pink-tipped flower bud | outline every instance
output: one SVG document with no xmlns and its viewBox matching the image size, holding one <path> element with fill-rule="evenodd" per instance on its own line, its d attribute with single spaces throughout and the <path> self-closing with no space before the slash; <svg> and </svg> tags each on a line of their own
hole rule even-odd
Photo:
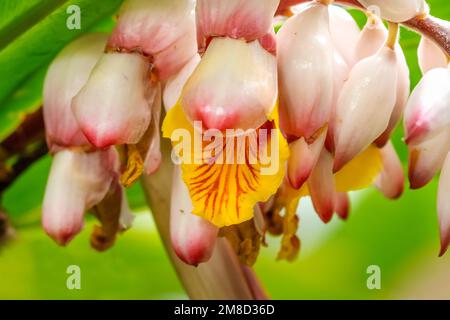
<svg viewBox="0 0 450 320">
<path fill-rule="evenodd" d="M 90 78 L 72 102 L 72 109 L 81 128 L 90 143 L 97 147 L 102 148 L 117 144 L 134 144 L 139 141 L 147 129 L 151 118 L 151 112 L 149 104 L 149 97 L 154 93 L 148 82 L 150 67 L 145 57 L 135 53 L 106 53 L 101 58 L 92 72 Z"/>
<path fill-rule="evenodd" d="M 428 184 L 442 167 L 446 156 L 450 148 L 450 129 L 446 128 L 435 136 L 416 145 L 409 146 L 409 173 L 410 189 L 418 189 Z"/>
<path fill-rule="evenodd" d="M 397 59 L 398 72 L 397 85 L 397 91 L 396 102 L 390 118 L 388 126 L 376 141 L 376 143 L 379 147 L 383 147 L 388 141 L 393 130 L 394 130 L 401 118 L 406 105 L 410 90 L 410 86 L 409 69 L 401 46 L 397 43 L 395 46 L 395 51 Z M 388 32 L 383 23 L 379 18 L 374 15 L 371 15 L 361 33 L 355 47 L 354 58 L 354 64 L 377 53 L 383 46 L 388 36 Z"/>
<path fill-rule="evenodd" d="M 403 168 L 400 160 L 394 148 L 389 141 L 384 147 L 380 149 L 383 169 L 377 178 L 375 182 L 376 187 L 381 191 L 386 198 L 391 199 L 396 199 L 400 197 L 403 192 L 404 188 L 404 179 Z"/>
<path fill-rule="evenodd" d="M 198 0 L 196 9 L 197 33 L 198 44 L 200 51 L 204 51 L 212 37 L 227 37 L 235 39 L 243 39 L 247 41 L 253 41 L 261 38 L 271 30 L 272 26 L 272 20 L 280 0 Z"/>
<path fill-rule="evenodd" d="M 335 211 L 339 217 L 343 220 L 347 220 L 349 216 L 350 210 L 350 199 L 348 193 L 344 192 L 337 192 L 335 198 Z"/>
<path fill-rule="evenodd" d="M 46 188 L 42 211 L 43 211 L 42 223 L 46 233 L 50 236 L 60 245 L 66 245 L 74 236 L 80 232 L 83 226 L 83 219 L 84 213 L 102 200 L 107 193 L 113 180 L 118 164 L 117 152 L 113 149 L 109 149 L 105 151 L 98 151 L 87 153 L 67 150 L 59 151 L 54 157 Z"/>
<path fill-rule="evenodd" d="M 380 15 L 384 19 L 394 22 L 403 22 L 413 18 L 425 12 L 426 8 L 425 0 L 358 0 L 364 7 Z"/>
<path fill-rule="evenodd" d="M 229 129 L 255 129 L 265 123 L 270 116 L 275 105 L 277 96 L 277 83 L 276 58 L 264 49 L 258 41 L 247 42 L 243 40 L 237 40 L 229 38 L 214 38 L 211 42 L 201 61 L 185 85 L 182 93 L 181 105 L 190 121 L 200 121 L 205 128 L 222 130 Z"/>
<path fill-rule="evenodd" d="M 174 169 L 171 199 L 170 226 L 170 232 L 173 249 L 179 258 L 186 263 L 195 266 L 210 259 L 213 253 L 219 229 L 208 221 L 191 213 L 193 208 L 188 189 L 182 179 L 181 167 L 177 166 Z"/>
<path fill-rule="evenodd" d="M 278 47 L 278 62 L 280 97 L 280 127 L 286 137 L 291 141 L 303 137 L 308 140 L 320 129 L 326 125 L 329 120 L 332 106 L 333 86 L 333 45 L 329 30 L 329 16 L 327 6 L 319 3 L 313 3 L 305 7 L 301 12 L 287 20 L 277 35 Z"/>
<path fill-rule="evenodd" d="M 364 150 L 387 128 L 396 99 L 397 77 L 397 61 L 395 51 L 385 46 L 375 55 L 365 59 L 356 64 L 351 71 L 349 77 L 342 90 L 337 103 L 334 135 L 335 141 L 335 158 L 334 171 L 336 172 L 352 159 Z"/>
<path fill-rule="evenodd" d="M 448 60 L 446 55 L 442 49 L 438 46 L 431 40 L 430 40 L 424 36 L 422 36 L 418 49 L 418 59 L 420 68 L 423 74 L 430 70 L 434 68 L 444 68 L 448 65 Z"/>
<path fill-rule="evenodd" d="M 426 140 L 436 135 L 450 125 L 450 68 L 436 68 L 427 72 L 413 91 L 409 99 L 405 112 L 404 120 L 406 140 L 407 144 L 417 144 Z"/>
<path fill-rule="evenodd" d="M 108 42 L 108 47 L 112 50 L 132 52 L 140 52 L 144 55 L 151 58 L 154 73 L 163 81 L 180 70 L 188 60 L 197 52 L 195 23 L 194 0 L 126 0 L 119 13 L 119 20 Z"/>
<path fill-rule="evenodd" d="M 79 146 L 83 148 L 91 146 L 90 145 L 80 128 L 71 110 L 71 100 L 76 95 L 86 82 L 93 68 L 102 54 L 107 40 L 107 36 L 103 34 L 91 34 L 82 37 L 69 44 L 55 59 L 50 66 L 47 73 L 44 86 L 43 103 L 43 111 L 46 130 L 47 142 L 52 153 L 56 152 L 62 148 Z"/>
<path fill-rule="evenodd" d="M 325 149 L 323 149 L 316 165 L 314 168 L 308 181 L 308 187 L 313 205 L 320 218 L 324 223 L 328 223 L 332 218 L 335 208 L 336 190 L 335 181 L 333 173 L 333 156 Z"/>
<path fill-rule="evenodd" d="M 300 189 L 309 177 L 318 160 L 322 150 L 327 133 L 324 129 L 312 144 L 307 143 L 304 138 L 297 139 L 289 144 L 290 154 L 287 167 L 287 177 L 290 184 L 294 189 Z"/>
</svg>

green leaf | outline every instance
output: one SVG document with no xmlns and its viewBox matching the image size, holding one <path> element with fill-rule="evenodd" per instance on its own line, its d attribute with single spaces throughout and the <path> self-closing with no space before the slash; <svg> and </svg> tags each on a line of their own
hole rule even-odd
<svg viewBox="0 0 450 320">
<path fill-rule="evenodd" d="M 56 55 L 65 45 L 84 33 L 88 31 L 97 23 L 107 16 L 111 16 L 118 8 L 123 0 L 104 0 L 100 1 L 84 0 L 70 0 L 22 34 L 0 52 L 0 74 L 2 75 L 0 79 L 0 101 L 4 101 L 12 92 L 26 80 L 28 76 L 44 66 L 47 66 Z M 66 11 L 70 5 L 76 5 L 80 7 L 81 13 L 81 29 L 69 30 L 66 24 L 69 16 Z"/>
<path fill-rule="evenodd" d="M 44 18 L 55 9 L 68 0 L 2 0 L 0 3 L 0 49 L 4 47 L 14 39 L 24 32 L 37 22 Z"/>
<path fill-rule="evenodd" d="M 0 108 L 0 142 L 16 130 L 26 116 L 26 115 L 34 112 L 41 106 L 43 81 L 46 73 L 46 68 L 38 71 L 27 80 L 22 87 L 17 90 L 5 101 Z"/>
</svg>

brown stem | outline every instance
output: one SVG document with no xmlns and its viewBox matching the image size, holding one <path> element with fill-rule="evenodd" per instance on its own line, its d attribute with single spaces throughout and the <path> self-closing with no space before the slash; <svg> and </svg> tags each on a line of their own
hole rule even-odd
<svg viewBox="0 0 450 320">
<path fill-rule="evenodd" d="M 430 15 L 424 16 L 418 16 L 402 24 L 409 28 L 421 34 L 426 36 L 433 41 L 438 45 L 450 56 L 450 22 L 434 17 Z"/>
<path fill-rule="evenodd" d="M 31 149 L 19 155 L 17 159 L 12 166 L 8 167 L 7 166 L 7 170 L 4 174 L 0 174 L 0 194 L 10 186 L 15 180 L 18 177 L 30 166 L 36 161 L 48 153 L 47 145 L 44 140 L 41 140 L 29 148 Z"/>
<path fill-rule="evenodd" d="M 253 270 L 247 268 L 243 269 L 227 241 L 222 238 L 218 240 L 213 256 L 208 262 L 201 264 L 197 267 L 188 266 L 178 259 L 172 248 L 169 234 L 170 196 L 173 166 L 170 156 L 170 146 L 165 138 L 162 144 L 163 156 L 163 161 L 160 170 L 152 176 L 143 178 L 143 184 L 150 207 L 160 235 L 163 243 L 168 253 L 170 259 L 188 295 L 192 299 L 263 299 L 267 297 L 256 279 Z"/>
<path fill-rule="evenodd" d="M 42 107 L 33 113 L 26 116 L 18 128 L 11 134 L 7 138 L 0 142 L 0 162 L 6 160 L 12 156 L 18 154 L 22 153 L 29 145 L 35 142 L 44 138 L 45 134 L 43 115 Z"/>
<path fill-rule="evenodd" d="M 426 36 L 433 41 L 439 46 L 450 56 L 450 22 L 428 15 L 421 15 L 400 24 L 409 28 L 422 35 Z M 286 0 L 281 3 L 277 11 L 277 14 L 283 14 L 287 12 L 289 7 L 303 2 L 307 2 L 311 0 Z M 336 3 L 352 7 L 363 10 L 365 10 L 363 6 L 356 0 L 337 0 Z"/>
</svg>

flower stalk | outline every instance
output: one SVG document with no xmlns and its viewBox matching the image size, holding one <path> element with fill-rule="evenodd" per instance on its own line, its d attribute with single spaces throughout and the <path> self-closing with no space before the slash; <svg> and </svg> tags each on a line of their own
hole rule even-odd
<svg viewBox="0 0 450 320">
<path fill-rule="evenodd" d="M 386 41 L 386 46 L 394 50 L 395 46 L 396 45 L 399 31 L 399 27 L 398 23 L 388 22 L 388 37 Z"/>
<path fill-rule="evenodd" d="M 210 260 L 195 267 L 187 265 L 178 258 L 171 245 L 170 232 L 170 211 L 171 195 L 166 191 L 172 189 L 172 180 L 173 166 L 170 156 L 170 146 L 167 140 L 163 140 L 161 145 L 163 161 L 160 170 L 150 177 L 145 176 L 142 181 L 146 196 L 163 243 L 168 253 L 170 259 L 190 299 L 242 299 L 246 300 L 253 299 L 268 299 L 250 267 L 245 267 L 240 264 L 237 257 L 226 239 L 221 238 L 217 239 L 216 247 Z"/>
</svg>

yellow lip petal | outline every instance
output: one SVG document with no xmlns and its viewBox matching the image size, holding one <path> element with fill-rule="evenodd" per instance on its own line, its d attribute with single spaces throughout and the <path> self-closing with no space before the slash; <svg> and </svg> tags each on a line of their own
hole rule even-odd
<svg viewBox="0 0 450 320">
<path fill-rule="evenodd" d="M 382 169 L 382 163 L 380 151 L 377 147 L 371 145 L 362 153 L 351 161 L 335 174 L 336 188 L 338 192 L 344 192 L 358 190 L 371 186 Z"/>
<path fill-rule="evenodd" d="M 244 162 L 232 163 L 210 163 L 204 159 L 199 163 L 182 163 L 183 178 L 189 190 L 194 209 L 193 213 L 220 227 L 238 224 L 253 218 L 253 207 L 259 202 L 266 201 L 279 188 L 285 173 L 285 163 L 289 154 L 287 143 L 277 129 L 275 138 L 278 142 L 278 153 L 276 158 L 278 162 L 277 170 L 271 173 L 265 171 L 269 165 L 265 165 L 258 157 L 256 162 L 251 160 L 250 150 L 246 149 Z M 170 139 L 175 130 L 182 128 L 188 131 L 192 138 L 195 130 L 185 117 L 179 103 L 168 112 L 163 124 L 163 136 Z M 224 150 L 231 143 L 228 137 L 224 143 Z M 272 154 L 269 147 L 268 158 L 275 159 Z M 269 124 L 276 129 L 275 121 Z M 191 147 L 191 161 L 194 151 Z M 235 141 L 233 146 L 237 146 L 239 142 Z M 239 139 L 235 137 L 230 139 Z"/>
</svg>

